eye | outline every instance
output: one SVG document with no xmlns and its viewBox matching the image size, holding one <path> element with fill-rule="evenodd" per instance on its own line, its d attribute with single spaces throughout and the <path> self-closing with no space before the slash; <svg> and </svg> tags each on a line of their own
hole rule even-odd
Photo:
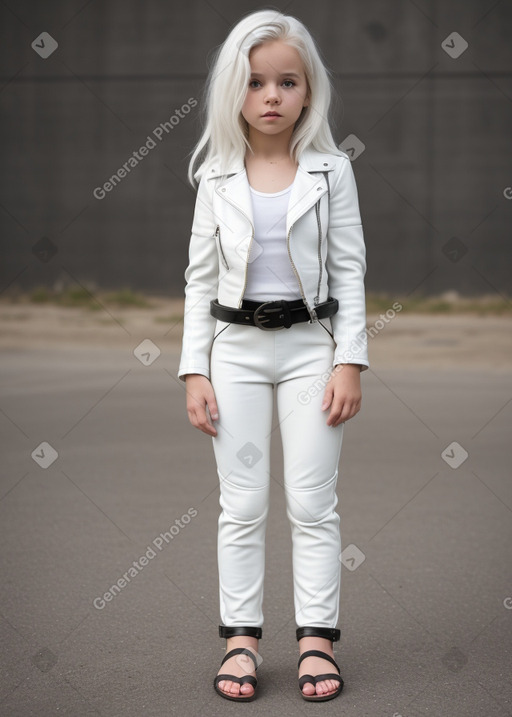
<svg viewBox="0 0 512 717">
<path fill-rule="evenodd" d="M 289 88 L 295 86 L 295 82 L 291 80 L 284 80 L 282 84 L 284 84 L 288 83 L 287 87 Z M 254 79 L 249 81 L 249 87 L 253 87 L 254 83 L 261 84 L 259 80 Z"/>
</svg>

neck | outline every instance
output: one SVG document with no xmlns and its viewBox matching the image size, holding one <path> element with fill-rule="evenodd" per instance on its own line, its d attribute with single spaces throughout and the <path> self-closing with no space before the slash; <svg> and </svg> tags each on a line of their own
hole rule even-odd
<svg viewBox="0 0 512 717">
<path fill-rule="evenodd" d="M 253 151 L 254 155 L 248 150 L 249 156 L 256 157 L 264 161 L 274 161 L 285 158 L 290 156 L 289 147 L 291 136 L 293 132 L 293 127 L 277 135 L 270 136 L 256 130 L 250 126 L 248 139 Z"/>
</svg>

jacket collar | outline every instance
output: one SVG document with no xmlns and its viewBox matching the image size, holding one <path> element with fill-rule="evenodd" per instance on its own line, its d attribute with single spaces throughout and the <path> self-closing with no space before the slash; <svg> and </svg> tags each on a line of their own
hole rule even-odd
<svg viewBox="0 0 512 717">
<path fill-rule="evenodd" d="M 307 172 L 323 172 L 333 170 L 335 165 L 332 154 L 320 152 L 311 147 L 307 147 L 300 156 L 298 163 L 300 167 Z M 207 179 L 212 179 L 221 177 L 225 177 L 242 172 L 245 172 L 245 165 L 242 158 L 233 160 L 225 171 L 221 171 L 219 159 L 214 157 L 205 170 Z M 201 169 L 196 172 L 196 179 L 203 173 Z"/>
</svg>

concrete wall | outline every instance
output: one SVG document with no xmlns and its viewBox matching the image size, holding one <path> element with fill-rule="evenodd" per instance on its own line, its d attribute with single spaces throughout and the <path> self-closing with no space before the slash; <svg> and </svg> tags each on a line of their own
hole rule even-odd
<svg viewBox="0 0 512 717">
<path fill-rule="evenodd" d="M 195 195 L 186 181 L 187 157 L 199 134 L 197 104 L 102 201 L 92 193 L 126 162 L 160 123 L 167 121 L 192 98 L 200 99 L 209 55 L 243 14 L 266 6 L 244 0 L 193 0 L 182 2 L 120 0 L 20 2 L 0 5 L 2 70 L 1 115 L 3 147 L 1 173 L 1 250 L 0 291 L 76 284 L 111 289 L 124 287 L 156 293 L 182 295 Z M 336 74 L 336 87 L 341 97 L 336 110 L 336 140 L 355 134 L 367 148 L 354 162 L 368 253 L 367 290 L 430 294 L 454 288 L 464 294 L 510 294 L 512 187 L 512 4 L 478 0 L 343 0 L 294 1 L 272 5 L 305 21 L 317 40 L 328 65 Z M 44 30 L 56 40 L 59 47 L 45 60 L 30 45 Z M 458 58 L 451 57 L 441 45 L 454 30 L 469 44 Z M 449 48 L 453 55 L 461 41 L 456 39 Z"/>
</svg>

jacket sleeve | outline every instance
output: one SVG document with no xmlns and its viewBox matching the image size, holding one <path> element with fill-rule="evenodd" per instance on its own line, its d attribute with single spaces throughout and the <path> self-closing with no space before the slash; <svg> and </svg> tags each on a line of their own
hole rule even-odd
<svg viewBox="0 0 512 717">
<path fill-rule="evenodd" d="M 369 368 L 367 348 L 366 315 L 364 280 L 366 269 L 366 253 L 359 207 L 356 183 L 350 159 L 343 159 L 338 178 L 330 192 L 330 215 L 327 239 L 327 251 L 326 266 L 328 277 L 329 295 L 338 299 L 339 307 L 337 312 L 331 319 L 336 347 L 333 364 L 348 363 L 359 364 L 362 371 Z"/>
<path fill-rule="evenodd" d="M 198 373 L 210 378 L 210 352 L 217 320 L 210 315 L 210 300 L 216 298 L 218 285 L 218 256 L 214 235 L 216 226 L 209 189 L 205 175 L 203 175 L 198 185 L 189 249 L 189 262 L 184 275 L 186 281 L 184 311 L 182 349 L 178 374 L 179 378 L 184 381 L 187 373 Z"/>
</svg>

